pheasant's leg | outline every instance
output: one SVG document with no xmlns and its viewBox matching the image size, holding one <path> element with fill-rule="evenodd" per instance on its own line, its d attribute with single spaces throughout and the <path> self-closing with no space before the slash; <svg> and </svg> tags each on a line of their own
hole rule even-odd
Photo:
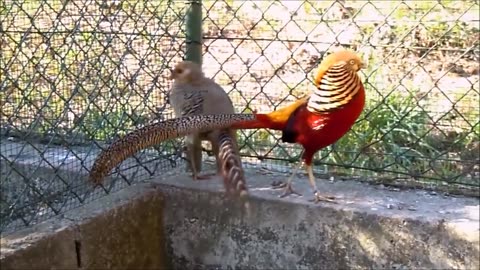
<svg viewBox="0 0 480 270">
<path fill-rule="evenodd" d="M 187 170 L 191 170 L 193 180 L 205 180 L 211 177 L 208 175 L 199 175 L 202 168 L 202 148 L 200 136 L 197 134 L 192 134 L 186 137 L 186 152 L 188 163 Z"/>
<path fill-rule="evenodd" d="M 303 165 L 303 161 L 300 161 L 294 168 L 292 174 L 287 181 L 287 183 L 281 184 L 275 187 L 273 187 L 274 189 L 283 188 L 284 188 L 284 190 L 283 194 L 280 195 L 280 199 L 281 198 L 285 197 L 291 194 L 295 194 L 299 196 L 303 196 L 301 194 L 293 190 L 291 184 L 292 186 L 292 181 L 296 174 L 299 168 Z"/>
<path fill-rule="evenodd" d="M 306 167 L 306 168 L 308 175 L 309 181 L 314 191 L 314 199 L 309 201 L 314 201 L 312 202 L 317 203 L 321 201 L 334 202 L 335 202 L 335 197 L 333 196 L 322 196 L 319 194 L 313 173 L 313 167 L 311 164 L 307 164 Z"/>
<path fill-rule="evenodd" d="M 218 151 L 216 145 L 212 143 L 213 151 L 215 155 L 217 166 L 217 172 L 215 173 L 207 173 L 200 175 L 199 172 L 200 170 L 196 168 L 201 168 L 201 162 L 193 162 L 192 165 L 195 166 L 195 170 L 192 176 L 195 180 L 209 180 L 214 176 L 215 176 L 219 173 L 218 166 Z M 201 154 L 202 150 L 199 146 L 198 152 L 199 153 L 195 152 L 196 156 L 194 158 L 195 161 L 202 160 L 202 156 Z M 199 145 L 201 146 L 200 142 Z M 211 138 L 210 141 L 212 141 Z"/>
</svg>

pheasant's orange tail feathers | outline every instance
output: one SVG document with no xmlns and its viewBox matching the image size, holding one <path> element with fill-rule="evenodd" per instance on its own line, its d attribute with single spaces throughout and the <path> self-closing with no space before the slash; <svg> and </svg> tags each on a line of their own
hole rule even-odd
<svg viewBox="0 0 480 270">
<path fill-rule="evenodd" d="M 250 129 L 269 128 L 274 129 L 275 126 L 268 114 L 255 114 L 257 113 L 253 114 L 256 118 L 253 120 L 248 120 L 239 122 L 232 125 L 231 128 L 236 129 Z"/>
<path fill-rule="evenodd" d="M 277 124 L 285 125 L 288 120 L 293 112 L 297 110 L 300 106 L 305 105 L 309 102 L 308 101 L 309 96 L 306 96 L 286 106 L 267 114 L 268 118 L 274 123 Z"/>
<path fill-rule="evenodd" d="M 256 120 L 249 120 L 240 122 L 233 125 L 232 128 L 239 129 L 252 129 L 265 128 L 277 130 L 283 130 L 291 114 L 299 107 L 307 104 L 308 100 L 308 95 L 288 105 L 287 106 L 266 114 L 260 114 L 254 113 Z"/>
</svg>

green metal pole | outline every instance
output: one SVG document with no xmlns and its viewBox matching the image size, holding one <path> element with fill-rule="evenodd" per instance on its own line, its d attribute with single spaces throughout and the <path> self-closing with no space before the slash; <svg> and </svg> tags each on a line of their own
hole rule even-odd
<svg viewBox="0 0 480 270">
<path fill-rule="evenodd" d="M 190 6 L 186 15 L 186 51 L 185 60 L 195 62 L 201 65 L 202 63 L 202 4 L 201 0 L 189 0 Z"/>
</svg>

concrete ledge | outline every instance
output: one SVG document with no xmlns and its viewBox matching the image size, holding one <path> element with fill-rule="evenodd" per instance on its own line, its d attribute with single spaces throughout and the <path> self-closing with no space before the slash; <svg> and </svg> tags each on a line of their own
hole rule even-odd
<svg viewBox="0 0 480 270">
<path fill-rule="evenodd" d="M 305 195 L 301 197 L 277 198 L 281 191 L 270 189 L 272 181 L 285 181 L 288 175 L 247 170 L 247 177 L 251 195 L 250 201 L 251 215 L 246 217 L 238 203 L 225 198 L 221 179 L 193 182 L 188 175 L 172 170 L 162 175 L 149 178 L 147 183 L 139 183 L 30 228 L 2 237 L 1 269 L 90 268 L 152 268 L 172 267 L 176 269 L 340 269 L 350 268 L 359 269 L 417 269 L 421 268 L 450 269 L 479 269 L 479 202 L 478 198 L 454 197 L 425 191 L 392 189 L 350 181 L 317 181 L 320 190 L 334 195 L 339 199 L 337 204 L 313 204 L 307 201 L 311 193 L 307 178 L 300 176 L 294 181 L 294 189 Z M 30 155 L 23 165 L 42 166 Z M 70 174 L 80 173 L 68 169 L 77 167 L 71 166 L 61 169 Z M 43 175 L 47 180 L 60 172 L 51 169 L 51 176 Z M 83 179 L 83 175 L 77 175 L 74 179 Z"/>
<path fill-rule="evenodd" d="M 165 224 L 168 253 L 177 269 L 209 269 L 217 267 L 224 269 L 348 269 L 400 269 L 434 268 L 439 269 L 479 269 L 479 203 L 477 199 L 430 195 L 422 191 L 391 191 L 350 181 L 335 183 L 318 181 L 323 190 L 327 190 L 341 198 L 338 204 L 311 204 L 304 197 L 281 199 L 277 198 L 279 191 L 273 191 L 268 187 L 273 180 L 286 179 L 277 175 L 263 176 L 250 174 L 248 178 L 253 198 L 250 203 L 252 212 L 248 219 L 240 219 L 241 208 L 226 204 L 222 194 L 212 191 L 221 189 L 220 181 L 193 183 L 188 176 L 165 179 L 158 183 L 165 197 Z M 308 195 L 308 180 L 300 179 L 295 182 L 295 189 Z"/>
<path fill-rule="evenodd" d="M 110 195 L 94 202 L 66 213 L 62 217 L 57 217 L 33 226 L 27 229 L 2 237 L 0 269 L 161 269 L 166 267 L 165 246 L 163 222 L 163 199 L 159 194 L 143 186 L 135 186 Z"/>
</svg>

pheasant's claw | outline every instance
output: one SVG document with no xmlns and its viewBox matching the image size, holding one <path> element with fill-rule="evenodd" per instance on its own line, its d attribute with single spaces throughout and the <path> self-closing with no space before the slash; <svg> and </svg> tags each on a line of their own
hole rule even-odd
<svg viewBox="0 0 480 270">
<path fill-rule="evenodd" d="M 194 181 L 197 180 L 210 180 L 214 175 L 215 177 L 216 173 L 207 173 L 209 174 L 197 175 L 192 175 L 192 177 Z"/>
<path fill-rule="evenodd" d="M 270 184 L 272 185 L 272 189 L 282 189 L 285 191 L 278 197 L 282 198 L 292 194 L 295 194 L 299 196 L 303 196 L 301 194 L 297 192 L 292 189 L 292 186 L 289 182 L 285 183 L 281 181 L 274 181 Z"/>
<path fill-rule="evenodd" d="M 283 184 L 284 190 L 283 194 L 282 194 L 278 197 L 283 198 L 292 194 L 295 194 L 299 196 L 301 196 L 303 195 L 297 192 L 292 189 L 292 185 L 288 183 L 287 184 Z"/>
<path fill-rule="evenodd" d="M 322 201 L 333 203 L 337 203 L 334 196 L 329 195 L 323 196 L 325 195 L 320 195 L 320 194 L 317 190 L 314 194 L 314 198 L 308 201 L 316 203 L 318 203 Z"/>
</svg>

